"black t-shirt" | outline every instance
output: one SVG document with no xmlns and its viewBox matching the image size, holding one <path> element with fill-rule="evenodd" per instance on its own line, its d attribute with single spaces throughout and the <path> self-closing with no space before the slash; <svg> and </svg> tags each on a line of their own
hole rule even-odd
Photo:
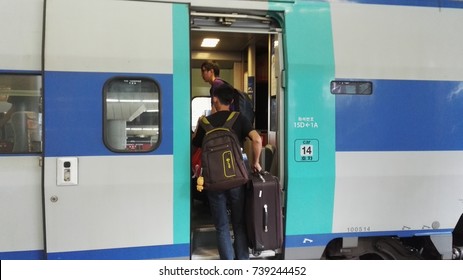
<svg viewBox="0 0 463 280">
<path fill-rule="evenodd" d="M 234 131 L 241 143 L 242 147 L 245 139 L 248 135 L 253 129 L 252 125 L 249 120 L 240 114 L 232 127 L 233 133 Z M 219 111 L 207 117 L 206 117 L 212 126 L 216 127 L 220 127 L 224 124 L 231 113 L 231 111 Z M 193 145 L 197 147 L 201 147 L 203 139 L 205 135 L 205 130 L 200 126 L 199 126 L 195 137 L 192 141 Z"/>
</svg>

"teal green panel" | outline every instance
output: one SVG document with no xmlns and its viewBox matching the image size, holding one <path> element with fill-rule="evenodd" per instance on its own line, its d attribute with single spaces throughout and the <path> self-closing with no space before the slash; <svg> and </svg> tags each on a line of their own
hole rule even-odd
<svg viewBox="0 0 463 280">
<path fill-rule="evenodd" d="M 287 210 L 286 231 L 287 235 L 327 233 L 332 231 L 335 179 L 335 126 L 334 97 L 330 92 L 329 85 L 334 76 L 334 58 L 330 8 L 329 3 L 317 2 L 296 1 L 294 5 L 288 5 L 285 14 L 284 30 L 286 54 L 286 109 L 285 122 L 287 135 L 286 142 Z M 302 151 L 306 152 L 305 156 Z"/>
<path fill-rule="evenodd" d="M 190 242 L 190 177 L 189 179 L 190 141 L 189 135 L 190 129 L 190 79 L 189 22 L 189 7 L 185 4 L 173 4 L 173 55 L 174 59 L 173 68 L 173 109 L 174 113 L 173 120 L 174 129 L 173 133 L 174 175 L 174 244 Z"/>
</svg>

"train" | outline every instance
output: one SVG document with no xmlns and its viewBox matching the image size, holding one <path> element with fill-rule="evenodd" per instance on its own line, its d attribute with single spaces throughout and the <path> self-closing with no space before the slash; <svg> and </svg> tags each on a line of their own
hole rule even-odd
<svg viewBox="0 0 463 280">
<path fill-rule="evenodd" d="M 220 76 L 253 99 L 255 115 L 254 125 L 263 139 L 262 167 L 281 180 L 284 238 L 282 248 L 250 253 L 253 258 L 292 260 L 299 259 L 462 259 L 463 243 L 463 39 L 463 1 L 459 0 L 355 0 L 184 1 L 66 0 L 0 0 L 0 220 L 0 259 L 83 259 L 87 260 L 184 259 L 214 259 L 214 230 L 207 213 L 207 203 L 192 189 L 191 136 L 198 118 L 210 110 L 209 85 L 201 79 L 200 66 L 206 59 L 220 64 Z M 199 46 L 203 37 L 218 40 L 216 48 Z"/>
</svg>

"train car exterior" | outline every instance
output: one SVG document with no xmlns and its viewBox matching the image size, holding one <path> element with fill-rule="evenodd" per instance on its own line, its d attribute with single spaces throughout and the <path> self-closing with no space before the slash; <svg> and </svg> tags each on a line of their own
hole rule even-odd
<svg viewBox="0 0 463 280">
<path fill-rule="evenodd" d="M 461 215 L 461 188 L 462 132 L 458 112 L 462 105 L 461 94 L 462 58 L 458 52 L 459 39 L 450 35 L 461 22 L 461 9 L 450 9 L 442 7 L 409 7 L 405 1 L 394 1 L 398 5 L 368 5 L 334 2 L 315 12 L 297 23 L 301 26 L 310 26 L 315 28 L 305 33 L 287 26 L 287 41 L 291 37 L 307 38 L 308 43 L 287 45 L 288 89 L 292 95 L 288 100 L 286 120 L 287 132 L 287 184 L 288 188 L 286 236 L 286 256 L 310 254 L 303 248 L 321 245 L 320 252 L 337 235 L 342 241 L 347 252 L 351 249 L 349 237 L 353 237 L 352 247 L 357 247 L 361 236 L 409 236 L 430 235 L 446 247 L 444 255 L 449 259 L 452 255 L 450 243 L 452 230 Z M 328 87 L 332 81 L 370 81 L 371 93 L 368 85 L 361 82 L 343 90 L 342 82 L 331 84 L 331 96 Z M 314 151 L 312 156 L 303 160 L 301 148 L 309 141 Z M 437 206 L 438 197 L 448 202 Z M 455 206 L 452 215 L 446 210 Z M 316 26 L 325 26 L 325 31 Z M 306 199 L 300 199 L 304 192 Z"/>
<path fill-rule="evenodd" d="M 0 5 L 0 155 L 0 259 L 191 259 L 190 208 L 190 139 L 191 107 L 190 14 L 192 10 L 270 14 L 281 23 L 281 60 L 276 70 L 279 76 L 277 88 L 279 167 L 278 174 L 285 192 L 285 239 L 279 256 L 286 259 L 354 258 L 376 255 L 380 258 L 461 258 L 462 232 L 455 229 L 463 213 L 463 126 L 461 119 L 463 104 L 463 37 L 458 35 L 463 28 L 463 1 L 373 1 L 245 1 L 224 1 L 219 8 L 216 1 L 15 0 L 1 0 Z"/>
</svg>

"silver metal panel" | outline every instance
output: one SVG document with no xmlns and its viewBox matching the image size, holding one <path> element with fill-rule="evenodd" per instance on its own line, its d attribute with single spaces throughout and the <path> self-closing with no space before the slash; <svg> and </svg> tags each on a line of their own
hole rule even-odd
<svg viewBox="0 0 463 280">
<path fill-rule="evenodd" d="M 172 73 L 173 67 L 172 8 L 172 4 L 152 3 L 140 1 L 83 0 L 48 0 L 46 15 L 45 70 L 52 71 L 116 72 L 131 73 Z"/>
<path fill-rule="evenodd" d="M 458 151 L 435 151 L 433 152 L 356 152 L 336 153 L 336 182 L 333 227 L 333 232 L 360 231 L 410 230 L 454 228 L 461 214 L 463 197 L 461 191 L 463 180 L 461 169 L 463 165 L 463 153 Z"/>
<path fill-rule="evenodd" d="M 0 3 L 0 33 L 2 38 L 0 45 L 0 70 L 26 70 L 41 71 L 42 30 L 43 0 L 2 0 Z"/>
<path fill-rule="evenodd" d="M 0 183 L 0 252 L 25 251 L 43 250 L 43 228 L 42 205 L 41 174 L 41 168 L 39 164 L 39 156 L 8 156 L 0 158 L 1 182 Z"/>
<path fill-rule="evenodd" d="M 104 157 L 79 157 L 79 180 L 77 185 L 65 186 L 58 186 L 56 182 L 56 158 L 45 158 L 45 183 L 47 187 L 45 191 L 45 202 L 48 252 L 57 252 L 142 246 L 169 244 L 173 244 L 173 156 L 132 156 Z"/>
<path fill-rule="evenodd" d="M 340 2 L 331 4 L 332 25 L 337 78 L 386 79 L 437 80 L 463 80 L 463 56 L 454 56 L 461 52 L 463 38 L 460 34 L 463 27 L 463 10 L 431 7 L 415 7 L 380 5 L 354 5 Z"/>
</svg>

